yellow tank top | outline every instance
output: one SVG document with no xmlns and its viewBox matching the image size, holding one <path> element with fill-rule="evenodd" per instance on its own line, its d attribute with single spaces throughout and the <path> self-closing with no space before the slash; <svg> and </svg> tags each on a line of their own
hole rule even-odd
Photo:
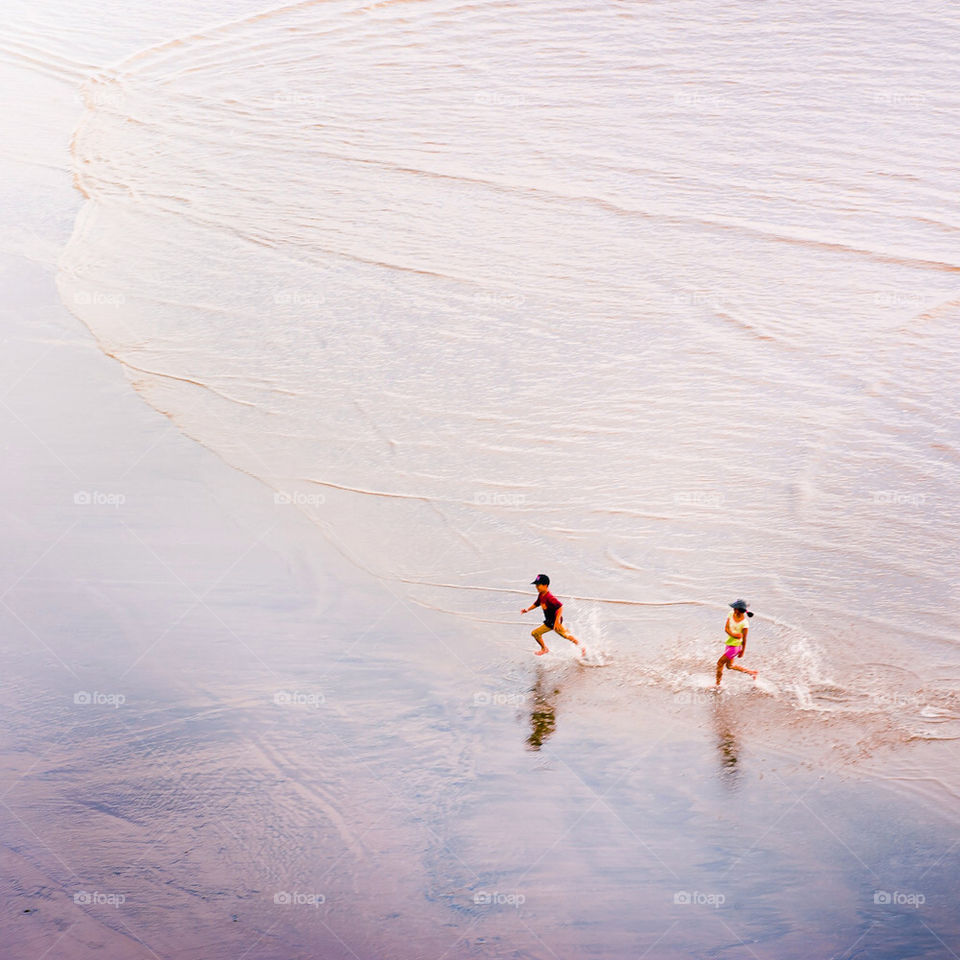
<svg viewBox="0 0 960 960">
<path fill-rule="evenodd" d="M 746 615 L 741 621 L 737 622 L 732 615 L 728 615 L 727 628 L 737 639 L 732 638 L 729 634 L 725 635 L 725 643 L 729 646 L 741 646 L 743 631 L 748 625 Z"/>
</svg>

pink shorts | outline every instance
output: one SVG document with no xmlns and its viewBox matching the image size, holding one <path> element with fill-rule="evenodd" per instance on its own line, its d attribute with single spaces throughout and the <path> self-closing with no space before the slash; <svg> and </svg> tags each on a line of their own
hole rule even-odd
<svg viewBox="0 0 960 960">
<path fill-rule="evenodd" d="M 743 647 L 739 646 L 730 646 L 728 645 L 725 649 L 723 656 L 730 660 L 731 660 L 738 656 Z"/>
</svg>

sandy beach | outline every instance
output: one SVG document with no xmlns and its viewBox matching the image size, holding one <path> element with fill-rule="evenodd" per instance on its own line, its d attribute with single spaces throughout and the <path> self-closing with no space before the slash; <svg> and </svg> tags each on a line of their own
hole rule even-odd
<svg viewBox="0 0 960 960">
<path fill-rule="evenodd" d="M 743 112 L 697 65 L 719 63 L 749 91 L 784 75 L 775 31 L 735 13 L 715 25 L 693 12 L 647 11 L 643 109 L 628 119 L 664 133 L 624 160 L 605 139 L 622 109 L 608 94 L 633 73 L 635 15 L 602 7 L 579 73 L 523 73 L 578 33 L 583 10 L 534 7 L 507 22 L 494 11 L 341 3 L 270 10 L 251 2 L 210 9 L 124 10 L 109 30 L 89 12 L 18 9 L 0 63 L 12 138 L 3 152 L 2 444 L 5 452 L 0 765 L 0 952 L 13 960 L 613 959 L 946 960 L 960 956 L 960 792 L 956 556 L 956 253 L 946 132 L 925 151 L 908 138 L 879 173 L 869 152 L 881 138 L 866 120 L 861 140 L 823 139 L 821 179 L 807 175 L 783 106 L 818 118 L 824 102 L 778 79 L 769 109 L 751 106 L 783 184 L 701 139 L 696 110 Z M 711 679 L 726 605 L 740 592 L 755 602 L 748 659 L 761 681 L 727 673 L 719 693 Z M 531 578 L 549 568 L 587 657 L 553 636 L 550 656 L 534 658 Z M 867 101 L 898 124 L 937 121 L 953 75 L 946 64 L 921 89 Z M 834 63 L 811 12 L 786 9 L 783 31 Z M 678 150 L 694 140 L 729 178 L 717 187 Z M 709 378 L 721 359 L 753 379 L 742 395 Z M 744 38 L 761 66 L 726 61 L 729 34 Z M 932 17 L 915 25 L 923 51 L 951 33 Z M 876 19 L 878 41 L 900 50 L 895 10 Z M 854 52 L 836 70 L 878 86 Z M 855 47 L 858 19 L 832 24 Z M 771 305 L 764 269 L 788 292 Z M 370 69 L 396 70 L 373 94 Z"/>
<path fill-rule="evenodd" d="M 6 307 L 9 443 L 19 469 L 5 473 L 7 514 L 3 766 L 4 944 L 10 957 L 567 957 L 674 957 L 949 956 L 956 937 L 955 807 L 870 775 L 870 765 L 817 761 L 818 722 L 797 728 L 792 752 L 773 751 L 753 722 L 762 717 L 755 696 L 668 693 L 621 686 L 561 655 L 552 664 L 536 664 L 519 629 L 488 631 L 413 607 L 343 561 L 298 511 L 185 437 L 137 397 L 118 368 L 56 303 L 48 268 L 8 258 L 6 276 L 26 294 Z"/>
</svg>

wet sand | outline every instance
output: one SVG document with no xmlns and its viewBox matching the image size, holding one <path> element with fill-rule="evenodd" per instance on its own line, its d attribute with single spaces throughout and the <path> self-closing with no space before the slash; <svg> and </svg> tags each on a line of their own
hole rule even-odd
<svg viewBox="0 0 960 960">
<path fill-rule="evenodd" d="M 882 700 L 863 712 L 848 688 L 828 716 L 817 710 L 832 694 L 825 685 L 804 708 L 754 692 L 744 677 L 727 676 L 721 696 L 682 678 L 713 670 L 714 610 L 692 636 L 681 636 L 655 607 L 630 623 L 607 617 L 609 664 L 584 668 L 562 644 L 545 660 L 533 658 L 525 581 L 511 594 L 485 594 L 484 622 L 429 609 L 347 562 L 325 539 L 335 519 L 311 521 L 258 480 L 232 469 L 150 405 L 58 298 L 54 274 L 81 203 L 68 172 L 67 141 L 82 105 L 65 97 L 63 80 L 46 83 L 50 112 L 17 118 L 30 142 L 28 164 L 4 163 L 2 351 L 4 551 L 0 551 L 4 668 L 0 673 L 1 955 L 18 960 L 101 957 L 128 960 L 290 960 L 294 958 L 761 958 L 948 958 L 960 955 L 958 769 L 951 739 L 910 739 L 909 729 L 956 724 L 952 649 L 922 678 L 924 698 Z M 174 30 L 164 9 L 152 29 L 127 50 L 103 32 L 75 56 L 105 63 L 170 35 L 187 35 L 194 12 L 185 7 Z M 759 617 L 749 662 L 785 671 L 790 661 Z M 691 571 L 650 569 L 647 557 L 638 572 L 657 580 Z M 944 710 L 915 717 L 931 701 Z"/>
<path fill-rule="evenodd" d="M 950 957 L 960 941 L 956 912 L 958 821 L 942 790 L 928 797 L 880 779 L 884 758 L 855 760 L 857 731 L 798 719 L 788 753 L 764 735 L 763 695 L 727 676 L 723 695 L 637 686 L 617 664 L 585 669 L 563 648 L 541 662 L 531 655 L 530 625 L 462 623 L 412 605 L 343 561 L 310 522 L 258 482 L 228 468 L 136 397 L 119 369 L 57 303 L 49 268 L 5 257 L 6 443 L 14 470 L 3 475 L 8 532 L 4 557 L 6 664 L 0 689 L 6 719 L 1 750 L 5 913 L 0 938 L 14 958 L 569 957 Z M 838 762 L 822 761 L 824 738 L 838 743 Z M 511 620 L 512 599 L 497 614 Z"/>
</svg>

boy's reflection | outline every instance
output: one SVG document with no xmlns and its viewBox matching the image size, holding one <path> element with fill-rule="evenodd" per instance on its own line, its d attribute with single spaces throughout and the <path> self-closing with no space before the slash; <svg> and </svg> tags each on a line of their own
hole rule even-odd
<svg viewBox="0 0 960 960">
<path fill-rule="evenodd" d="M 534 685 L 530 692 L 531 696 L 529 702 L 531 731 L 526 741 L 528 748 L 537 752 L 554 731 L 556 726 L 555 709 L 552 699 L 558 695 L 560 691 L 559 687 L 545 679 L 543 668 L 538 666 L 537 675 Z"/>
</svg>

